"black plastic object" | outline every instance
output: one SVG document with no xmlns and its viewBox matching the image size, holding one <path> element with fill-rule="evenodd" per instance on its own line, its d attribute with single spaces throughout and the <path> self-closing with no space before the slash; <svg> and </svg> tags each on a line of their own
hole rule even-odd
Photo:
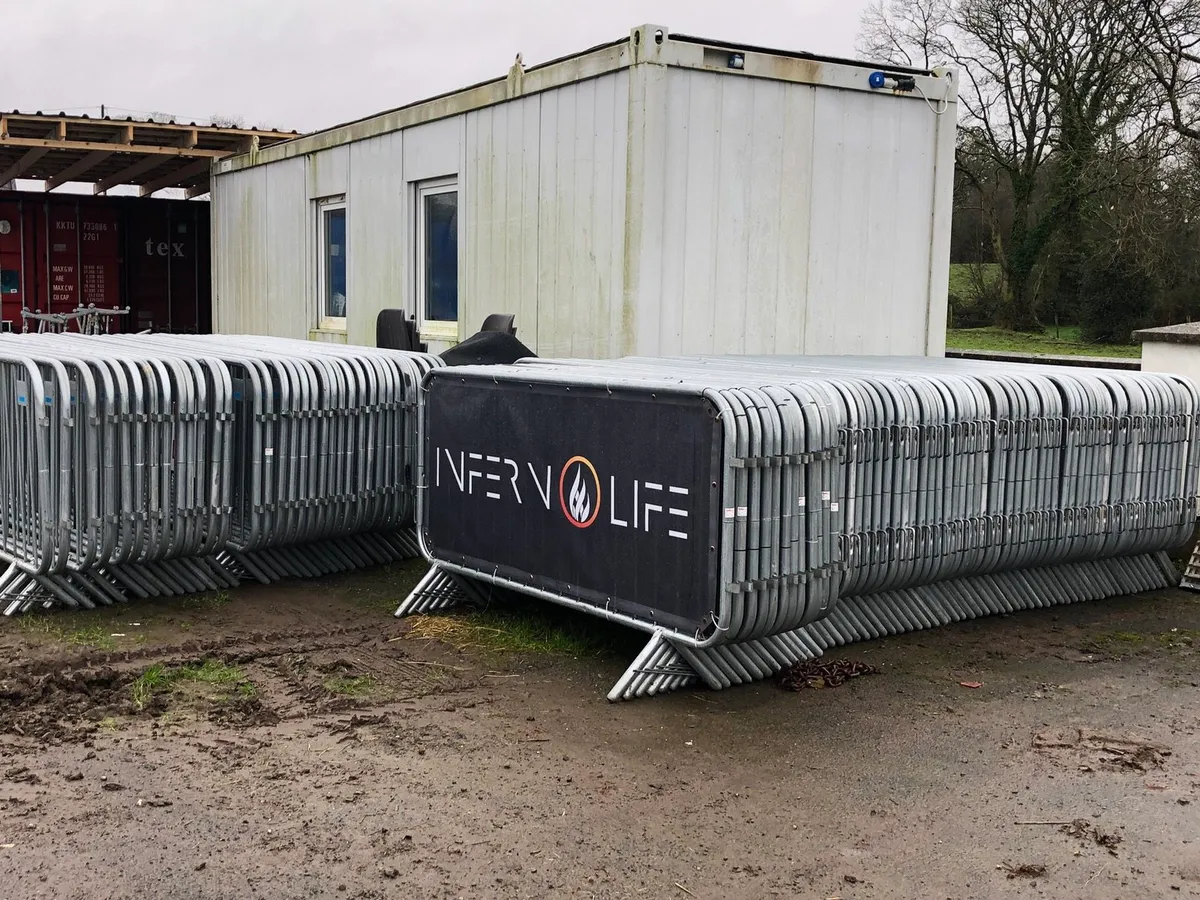
<svg viewBox="0 0 1200 900">
<path fill-rule="evenodd" d="M 480 331 L 483 332 L 503 332 L 515 336 L 517 332 L 515 325 L 515 315 L 511 314 L 490 314 L 485 319 Z"/>
<path fill-rule="evenodd" d="M 537 356 L 513 335 L 502 331 L 481 331 L 439 355 L 449 365 L 509 365 L 521 359 Z"/>
<path fill-rule="evenodd" d="M 414 351 L 419 349 L 418 344 L 415 321 L 406 315 L 404 309 L 385 309 L 380 311 L 377 317 L 376 334 L 376 347 L 383 349 Z"/>
</svg>

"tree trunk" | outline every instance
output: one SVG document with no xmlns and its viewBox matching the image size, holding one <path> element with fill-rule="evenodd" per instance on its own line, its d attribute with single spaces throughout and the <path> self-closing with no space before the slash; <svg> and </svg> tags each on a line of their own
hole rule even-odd
<svg viewBox="0 0 1200 900">
<path fill-rule="evenodd" d="M 1030 197 L 1018 195 L 1014 197 L 1014 219 L 1007 246 L 1003 247 L 1002 267 L 1004 276 L 1004 305 L 1001 312 L 1003 326 L 1016 331 L 1034 332 L 1041 331 L 1035 308 L 1036 294 L 1033 285 L 1033 275 L 1040 249 L 1037 245 L 1036 234 L 1028 228 Z"/>
<path fill-rule="evenodd" d="M 1003 325 L 1011 330 L 1026 332 L 1041 332 L 1041 327 L 1035 308 L 1035 293 L 1031 284 L 1031 273 L 1006 279 L 1006 300 Z"/>
</svg>

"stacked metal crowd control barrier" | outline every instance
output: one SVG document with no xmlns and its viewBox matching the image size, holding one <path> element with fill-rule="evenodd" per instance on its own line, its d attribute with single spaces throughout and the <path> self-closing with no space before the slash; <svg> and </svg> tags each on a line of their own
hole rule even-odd
<svg viewBox="0 0 1200 900">
<path fill-rule="evenodd" d="M 1196 519 L 1199 394 L 1188 380 L 1168 375 L 914 358 L 717 358 L 629 359 L 608 362 L 531 360 L 513 367 L 440 369 L 426 378 L 419 525 L 423 551 L 435 566 L 396 614 L 425 611 L 498 590 L 521 591 L 651 632 L 651 641 L 609 695 L 613 700 L 674 689 L 699 680 L 715 688 L 764 677 L 830 646 L 1019 609 L 1167 587 L 1176 577 L 1164 551 L 1190 539 Z"/>
<path fill-rule="evenodd" d="M 237 573 L 265 583 L 287 577 L 312 577 L 419 555 L 413 529 L 417 504 L 413 479 L 416 461 L 418 389 L 425 374 L 443 363 L 433 355 L 251 336 L 138 337 L 165 350 L 215 352 L 229 367 L 233 384 L 234 468 L 231 533 L 220 561 Z"/>
<path fill-rule="evenodd" d="M 441 362 L 435 356 L 247 336 L 100 336 L 29 334 L 0 337 L 0 565 L 0 610 L 9 615 L 39 605 L 89 608 L 134 596 L 149 597 L 230 587 L 249 577 L 263 582 L 291 576 L 313 576 L 414 555 L 416 409 L 421 378 Z"/>
<path fill-rule="evenodd" d="M 3 337 L 0 342 L 0 556 L 9 565 L 0 579 L 1 608 L 8 614 L 42 599 L 72 607 L 90 607 L 123 598 L 127 592 L 143 595 L 211 589 L 237 583 L 210 559 L 228 540 L 232 453 L 228 437 L 232 408 L 228 371 L 216 358 L 179 359 L 158 354 L 130 353 L 99 338 L 37 334 Z"/>
</svg>

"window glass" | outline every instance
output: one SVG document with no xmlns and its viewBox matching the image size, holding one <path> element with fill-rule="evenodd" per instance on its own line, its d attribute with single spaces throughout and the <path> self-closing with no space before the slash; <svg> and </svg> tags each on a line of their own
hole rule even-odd
<svg viewBox="0 0 1200 900">
<path fill-rule="evenodd" d="M 0 270 L 0 294 L 15 294 L 19 293 L 20 276 L 18 270 L 9 269 L 7 270 Z"/>
<path fill-rule="evenodd" d="M 457 191 L 444 191 L 424 195 L 425 279 L 425 319 L 432 321 L 458 321 Z"/>
<path fill-rule="evenodd" d="M 344 318 L 346 314 L 346 208 L 330 208 L 323 211 L 324 257 L 324 316 L 332 318 Z"/>
</svg>

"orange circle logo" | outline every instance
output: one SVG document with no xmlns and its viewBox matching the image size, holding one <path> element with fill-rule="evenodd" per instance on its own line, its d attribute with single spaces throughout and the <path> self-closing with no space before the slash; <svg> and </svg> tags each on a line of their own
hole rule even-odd
<svg viewBox="0 0 1200 900">
<path fill-rule="evenodd" d="M 561 509 L 568 521 L 577 528 L 586 528 L 591 526 L 597 518 L 600 506 L 601 495 L 599 478 L 595 468 L 589 460 L 581 456 L 573 456 L 562 468 L 559 481 L 559 496 Z M 594 487 L 594 500 L 588 486 L 585 472 L 589 473 Z M 573 479 L 568 492 L 566 481 L 573 468 Z"/>
</svg>

